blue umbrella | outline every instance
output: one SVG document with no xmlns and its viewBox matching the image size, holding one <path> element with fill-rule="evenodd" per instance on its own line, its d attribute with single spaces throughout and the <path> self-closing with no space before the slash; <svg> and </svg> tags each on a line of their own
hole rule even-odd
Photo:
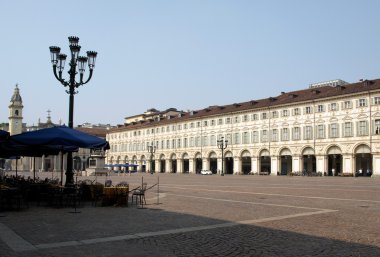
<svg viewBox="0 0 380 257">
<path fill-rule="evenodd" d="M 0 142 L 4 141 L 8 139 L 10 134 L 9 133 L 9 132 L 2 130 L 0 130 Z"/>
<path fill-rule="evenodd" d="M 56 149 L 65 148 L 79 148 L 102 149 L 109 149 L 109 144 L 106 140 L 65 126 L 59 126 L 30 132 L 28 132 L 16 135 L 10 137 L 9 141 L 14 144 L 18 145 L 27 146 L 43 147 Z"/>
</svg>

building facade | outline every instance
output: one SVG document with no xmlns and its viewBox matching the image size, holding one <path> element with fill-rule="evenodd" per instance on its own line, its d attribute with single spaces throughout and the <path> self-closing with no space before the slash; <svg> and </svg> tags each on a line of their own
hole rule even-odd
<svg viewBox="0 0 380 257">
<path fill-rule="evenodd" d="M 174 116 L 158 117 L 125 124 L 109 131 L 106 139 L 110 142 L 111 148 L 107 153 L 106 162 L 112 164 L 126 163 L 139 165 L 141 171 L 196 173 L 205 168 L 215 173 L 221 173 L 222 161 L 225 174 L 258 174 L 283 175 L 291 174 L 348 175 L 362 174 L 367 175 L 380 175 L 380 80 L 366 80 L 351 84 L 338 80 L 333 83 L 318 83 L 304 90 L 282 93 L 275 97 L 222 106 L 213 106 L 197 111 L 182 112 Z M 222 153 L 217 144 L 222 137 L 228 141 L 222 160 Z"/>
</svg>

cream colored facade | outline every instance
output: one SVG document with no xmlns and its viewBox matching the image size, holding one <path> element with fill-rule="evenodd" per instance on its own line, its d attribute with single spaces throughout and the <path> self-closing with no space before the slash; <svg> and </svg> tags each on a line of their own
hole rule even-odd
<svg viewBox="0 0 380 257">
<path fill-rule="evenodd" d="M 249 174 L 247 173 L 278 175 L 294 174 L 331 175 L 354 175 L 355 173 L 380 175 L 380 85 L 367 89 L 362 85 L 365 81 L 357 84 L 363 89 L 353 90 L 354 84 L 335 88 L 343 93 L 330 96 L 319 98 L 319 88 L 297 91 L 293 94 L 315 94 L 314 100 L 300 101 L 296 100 L 283 104 L 274 102 L 262 107 L 199 116 L 188 112 L 185 116 L 138 125 L 127 126 L 110 131 L 106 136 L 112 148 L 107 153 L 106 163 L 131 163 L 139 165 L 138 169 L 145 171 L 188 173 L 196 173 L 203 169 L 211 170 L 215 173 L 220 173 L 222 169 L 222 154 L 217 145 L 217 140 L 223 137 L 228 140 L 228 145 L 224 152 L 224 174 Z M 156 148 L 154 154 L 149 153 L 148 149 L 153 144 Z M 346 86 L 354 93 L 345 94 Z M 321 87 L 320 91 L 332 89 Z M 219 106 L 204 109 L 209 111 Z M 378 80 L 374 84 L 380 84 Z"/>
</svg>

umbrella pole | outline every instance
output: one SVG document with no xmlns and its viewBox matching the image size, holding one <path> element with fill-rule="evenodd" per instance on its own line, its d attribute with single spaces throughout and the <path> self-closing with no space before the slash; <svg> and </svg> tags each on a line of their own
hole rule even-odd
<svg viewBox="0 0 380 257">
<path fill-rule="evenodd" d="M 63 153 L 61 150 L 61 182 L 60 183 L 62 187 L 63 184 Z"/>
<path fill-rule="evenodd" d="M 33 157 L 33 180 L 35 180 L 35 157 Z"/>
<path fill-rule="evenodd" d="M 18 166 L 17 168 L 18 160 L 16 157 L 16 178 L 18 175 L 18 168 L 17 170 Z"/>
</svg>

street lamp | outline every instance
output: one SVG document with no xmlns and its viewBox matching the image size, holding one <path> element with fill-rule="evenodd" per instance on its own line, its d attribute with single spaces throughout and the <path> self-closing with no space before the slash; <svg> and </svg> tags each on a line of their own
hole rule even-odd
<svg viewBox="0 0 380 257">
<path fill-rule="evenodd" d="M 151 173 L 153 173 L 152 166 L 153 168 L 153 156 L 156 151 L 156 145 L 155 147 L 152 143 L 152 145 L 148 146 L 148 151 L 151 155 L 150 156 L 151 166 L 150 164 Z"/>
<path fill-rule="evenodd" d="M 223 138 L 222 136 L 220 140 L 217 140 L 217 144 L 218 148 L 222 150 L 222 167 L 221 176 L 224 176 L 224 149 L 226 149 L 228 144 L 228 140 L 224 140 L 224 136 Z"/>
<path fill-rule="evenodd" d="M 50 46 L 51 60 L 53 68 L 53 72 L 55 77 L 64 87 L 68 87 L 67 94 L 69 94 L 69 114 L 68 127 L 73 128 L 74 100 L 74 95 L 79 92 L 75 90 L 80 86 L 88 83 L 92 77 L 96 59 L 98 53 L 94 51 L 87 51 L 87 57 L 83 56 L 79 56 L 80 51 L 81 47 L 78 43 L 80 38 L 73 36 L 68 37 L 69 41 L 69 45 L 71 53 L 70 67 L 68 72 L 69 76 L 69 80 L 62 79 L 62 72 L 63 72 L 67 55 L 60 53 L 60 47 L 54 46 Z M 73 174 L 73 170 L 72 153 L 68 151 L 67 158 L 66 184 L 73 184 L 74 180 Z M 86 66 L 86 63 L 88 63 L 89 70 L 89 74 L 88 79 L 84 81 L 83 79 Z M 79 71 L 79 82 L 76 81 L 76 76 Z"/>
</svg>

